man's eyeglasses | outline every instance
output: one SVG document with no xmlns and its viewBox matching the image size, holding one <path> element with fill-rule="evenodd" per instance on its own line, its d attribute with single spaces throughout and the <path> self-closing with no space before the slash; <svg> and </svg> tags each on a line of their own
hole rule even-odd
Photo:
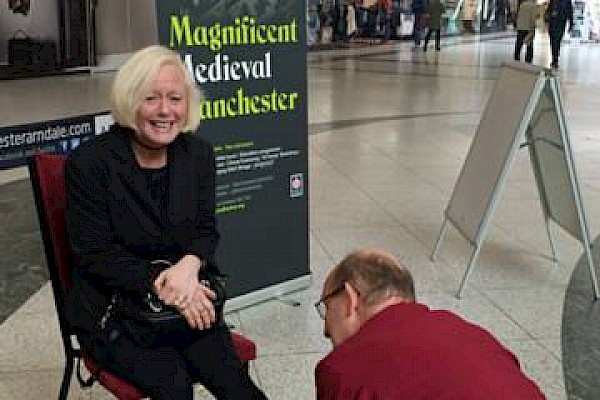
<svg viewBox="0 0 600 400">
<path fill-rule="evenodd" d="M 326 310 L 326 306 L 325 302 L 329 299 L 343 291 L 345 287 L 346 286 L 343 282 L 340 286 L 328 294 L 324 296 L 318 301 L 314 304 L 316 310 L 318 314 L 321 319 L 325 319 Z"/>
</svg>

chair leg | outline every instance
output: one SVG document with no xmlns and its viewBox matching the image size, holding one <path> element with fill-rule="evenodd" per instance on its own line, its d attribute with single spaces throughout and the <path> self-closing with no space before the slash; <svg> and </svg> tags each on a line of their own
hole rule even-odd
<svg viewBox="0 0 600 400">
<path fill-rule="evenodd" d="M 66 355 L 66 363 L 63 378 L 60 389 L 59 396 L 59 400 L 66 400 L 68 395 L 71 380 L 74 366 L 74 359 Z"/>
</svg>

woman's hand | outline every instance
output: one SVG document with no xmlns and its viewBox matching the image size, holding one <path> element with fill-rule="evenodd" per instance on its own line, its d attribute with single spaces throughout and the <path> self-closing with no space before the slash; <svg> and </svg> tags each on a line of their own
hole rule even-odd
<svg viewBox="0 0 600 400">
<path fill-rule="evenodd" d="M 203 284 L 198 282 L 196 285 L 193 296 L 187 306 L 178 308 L 187 321 L 189 326 L 193 329 L 203 330 L 210 328 L 216 319 L 216 312 L 212 300 L 217 296 L 214 292 Z"/>
<path fill-rule="evenodd" d="M 185 255 L 175 264 L 161 272 L 153 284 L 155 293 L 165 304 L 174 306 L 178 308 L 186 308 L 194 296 L 196 288 L 198 284 L 198 272 L 202 265 L 200 258 L 194 255 Z"/>
</svg>

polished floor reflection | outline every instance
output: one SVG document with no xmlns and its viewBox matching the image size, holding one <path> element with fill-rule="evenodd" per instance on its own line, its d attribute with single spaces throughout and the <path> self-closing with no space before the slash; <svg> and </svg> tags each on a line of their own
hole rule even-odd
<svg viewBox="0 0 600 400">
<path fill-rule="evenodd" d="M 540 386 L 549 399 L 568 399 L 564 384 L 560 335 L 564 297 L 573 270 L 582 250 L 580 244 L 556 227 L 552 227 L 559 262 L 553 263 L 537 191 L 526 151 L 519 152 L 479 259 L 479 265 L 468 284 L 463 300 L 454 297 L 471 248 L 454 229 L 449 229 L 436 262 L 428 259 L 443 219 L 443 212 L 502 63 L 511 58 L 515 38 L 498 36 L 445 38 L 441 52 L 413 51 L 409 43 L 310 53 L 309 60 L 310 223 L 312 287 L 288 296 L 302 304 L 295 308 L 280 300 L 269 301 L 228 315 L 228 321 L 257 342 L 259 356 L 252 366 L 252 373 L 271 399 L 314 399 L 313 367 L 330 348 L 322 336 L 322 324 L 311 305 L 318 297 L 327 269 L 349 251 L 366 245 L 383 247 L 400 257 L 414 273 L 419 299 L 433 307 L 450 309 L 487 328 L 518 355 L 524 369 Z M 24 169 L 0 172 L 0 245 L 4 251 L 0 267 L 0 310 L 6 318 L 0 327 L 0 400 L 55 398 L 62 373 L 63 358 L 49 284 L 41 270 L 40 242 L 29 214 L 28 228 L 12 229 L 10 202 L 24 202 L 17 210 L 33 210 Z M 600 114 L 600 76 L 595 72 L 600 64 L 600 44 L 567 43 L 562 49 L 560 76 L 565 107 L 591 233 L 596 238 L 600 228 Z M 110 73 L 0 82 L 0 122 L 2 126 L 105 110 Z M 543 32 L 536 36 L 534 63 L 549 66 L 549 45 Z M 74 382 L 70 398 L 100 400 L 111 398 L 100 386 L 82 392 Z M 599 398 L 598 388 L 582 397 L 573 392 L 569 398 Z M 210 398 L 200 387 L 197 398 Z"/>
</svg>

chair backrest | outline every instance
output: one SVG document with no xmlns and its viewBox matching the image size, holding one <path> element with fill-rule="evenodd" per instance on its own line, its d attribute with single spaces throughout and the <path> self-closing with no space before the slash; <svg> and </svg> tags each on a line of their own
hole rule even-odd
<svg viewBox="0 0 600 400">
<path fill-rule="evenodd" d="M 53 290 L 56 308 L 58 314 L 60 327 L 66 352 L 71 353 L 73 349 L 70 338 L 72 331 L 66 318 L 65 301 L 66 294 L 72 282 L 70 263 L 70 248 L 67 235 L 66 216 L 66 193 L 63 168 L 67 156 L 56 154 L 36 154 L 28 159 L 30 178 L 32 184 L 35 202 L 38 214 L 44 247 Z"/>
<path fill-rule="evenodd" d="M 107 371 L 102 369 L 89 357 L 85 356 L 79 348 L 75 348 L 71 339 L 74 332 L 66 317 L 65 299 L 72 282 L 71 257 L 69 241 L 67 234 L 66 211 L 66 191 L 64 175 L 64 167 L 66 156 L 57 154 L 36 154 L 28 159 L 29 171 L 44 244 L 44 248 L 52 285 L 61 334 L 67 362 L 59 397 L 61 400 L 67 398 L 74 358 L 82 358 L 91 375 L 90 379 L 83 379 L 78 364 L 77 377 L 81 386 L 90 387 L 96 379 L 106 388 L 118 398 L 136 400 L 146 397 L 141 391 L 128 382 Z"/>
</svg>

